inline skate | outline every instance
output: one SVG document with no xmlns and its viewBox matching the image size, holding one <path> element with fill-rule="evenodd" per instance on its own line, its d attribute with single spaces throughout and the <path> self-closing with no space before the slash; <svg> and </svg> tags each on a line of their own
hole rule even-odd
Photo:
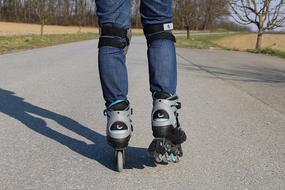
<svg viewBox="0 0 285 190">
<path fill-rule="evenodd" d="M 183 152 L 181 144 L 186 141 L 187 137 L 185 133 L 181 128 L 179 123 L 177 110 L 181 108 L 181 104 L 178 100 L 178 96 L 171 96 L 165 93 L 158 92 L 153 94 L 153 108 L 151 116 L 152 118 L 152 128 L 154 139 L 150 145 L 148 149 L 149 154 L 152 159 L 159 163 L 178 162 L 183 155 Z"/>
<path fill-rule="evenodd" d="M 132 114 L 132 110 L 129 105 L 129 101 L 117 101 L 109 106 L 104 112 L 104 115 L 107 116 L 107 127 L 106 131 L 107 135 L 107 140 L 108 144 L 114 148 L 117 167 L 117 172 L 122 172 L 125 165 L 125 150 L 128 145 L 133 130 L 133 126 L 132 126 L 130 117 Z"/>
</svg>

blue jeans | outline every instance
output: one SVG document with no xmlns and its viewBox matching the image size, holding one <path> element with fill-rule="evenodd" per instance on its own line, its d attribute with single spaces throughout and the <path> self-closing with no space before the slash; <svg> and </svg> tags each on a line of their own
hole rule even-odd
<svg viewBox="0 0 285 190">
<path fill-rule="evenodd" d="M 164 92 L 172 95 L 176 95 L 177 77 L 177 69 L 175 45 L 173 41 L 166 39 L 161 40 L 156 40 L 149 44 L 147 53 L 148 57 L 150 90 L 152 93 L 157 92 Z M 119 100 L 127 100 L 128 88 L 128 78 L 127 69 L 125 64 L 126 60 L 126 56 L 124 50 L 122 49 L 110 46 L 104 46 L 99 48 L 99 53 L 98 57 L 100 78 L 104 97 L 107 106 Z M 118 27 L 124 29 L 129 29 L 131 25 L 130 18 L 131 20 L 131 5 L 130 0 L 96 0 L 97 12 L 100 27 L 109 26 Z M 142 25 L 168 23 L 172 22 L 172 4 L 173 0 L 141 0 L 141 4 L 140 8 Z M 109 36 L 100 36 L 103 37 L 111 37 Z M 124 39 L 117 39 L 123 41 Z"/>
</svg>

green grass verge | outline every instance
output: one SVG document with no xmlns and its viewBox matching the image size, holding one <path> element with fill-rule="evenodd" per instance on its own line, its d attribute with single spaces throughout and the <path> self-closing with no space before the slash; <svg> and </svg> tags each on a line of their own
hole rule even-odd
<svg viewBox="0 0 285 190">
<path fill-rule="evenodd" d="M 77 34 L 66 34 L 46 35 L 42 36 L 36 35 L 14 36 L 0 36 L 0 54 L 2 54 L 15 51 L 24 50 L 43 47 L 54 45 L 67 43 L 93 39 L 98 38 L 98 34 L 94 33 L 81 33 Z"/>
<path fill-rule="evenodd" d="M 278 50 L 270 48 L 264 48 L 262 49 L 248 49 L 247 51 L 252 53 L 256 53 L 269 55 L 276 56 L 283 58 L 285 58 L 285 52 L 283 51 Z"/>
<path fill-rule="evenodd" d="M 232 51 L 242 51 L 238 49 L 227 48 L 227 47 L 220 46 L 214 43 L 214 41 L 228 36 L 238 35 L 249 34 L 247 33 L 233 33 L 227 32 L 229 33 L 212 33 L 200 35 L 192 34 L 192 37 L 190 34 L 190 40 L 185 37 L 178 36 L 177 39 L 177 47 L 187 48 L 206 49 L 220 49 Z M 247 52 L 263 54 L 275 56 L 283 58 L 285 58 L 285 52 L 276 49 L 268 48 L 263 48 L 261 49 L 250 49 L 246 50 Z"/>
<path fill-rule="evenodd" d="M 190 38 L 188 40 L 186 37 L 178 36 L 177 39 L 177 47 L 189 48 L 204 49 L 224 49 L 224 48 L 214 43 L 213 41 L 220 39 L 224 37 L 240 34 L 241 33 L 231 33 L 225 32 L 227 33 L 217 33 L 201 34 L 203 33 L 197 34 L 190 34 Z"/>
</svg>

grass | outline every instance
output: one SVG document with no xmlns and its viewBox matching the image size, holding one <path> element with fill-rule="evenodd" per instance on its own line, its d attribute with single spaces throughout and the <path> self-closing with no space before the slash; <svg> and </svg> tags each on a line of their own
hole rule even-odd
<svg viewBox="0 0 285 190">
<path fill-rule="evenodd" d="M 260 49 L 248 49 L 247 51 L 252 53 L 256 53 L 270 55 L 279 57 L 284 58 L 285 58 L 285 52 L 283 51 L 270 48 L 264 48 Z"/>
<path fill-rule="evenodd" d="M 72 34 L 51 34 L 42 36 L 36 35 L 16 35 L 0 36 L 0 54 L 22 50 L 44 47 L 54 45 L 67 43 L 80 41 L 85 40 L 95 39 L 100 36 L 96 33 L 76 33 Z M 205 33 L 201 33 L 197 32 L 190 34 L 190 39 L 188 39 L 184 36 L 177 36 L 177 47 L 189 48 L 204 49 L 219 49 L 235 51 L 247 51 L 253 53 L 257 53 L 275 56 L 285 58 L 285 51 L 280 50 L 271 48 L 253 49 L 242 49 L 229 47 L 216 43 L 219 41 L 231 36 L 236 37 L 240 35 L 249 34 L 247 33 L 235 33 L 219 31 L 218 34 L 215 30 L 215 32 Z M 143 31 L 139 30 L 134 30 L 133 33 L 135 35 L 141 35 Z"/>
<path fill-rule="evenodd" d="M 0 54 L 8 53 L 9 52 L 23 50 L 37 48 L 43 47 L 60 44 L 74 42 L 85 40 L 88 40 L 98 38 L 98 34 L 94 33 L 80 33 L 76 34 L 56 34 L 40 36 L 38 35 L 34 35 L 12 36 L 0 36 Z"/>
<path fill-rule="evenodd" d="M 225 32 L 226 33 L 221 33 L 217 34 L 213 33 L 199 35 L 195 34 L 192 35 L 192 37 L 190 33 L 190 39 L 188 39 L 185 37 L 178 36 L 177 39 L 177 47 L 189 48 L 204 49 L 225 49 L 215 43 L 214 42 L 214 41 L 228 36 L 236 35 L 236 34 Z"/>
<path fill-rule="evenodd" d="M 226 37 L 218 40 L 215 40 L 215 43 L 220 45 L 221 46 L 226 47 L 239 49 L 241 50 L 254 49 L 256 44 L 257 34 L 253 33 L 250 33 L 246 35 L 238 35 Z M 282 51 L 285 51 L 285 35 L 283 34 L 264 34 L 262 40 L 262 47 L 260 47 L 264 49 L 268 48 L 275 49 Z"/>
<path fill-rule="evenodd" d="M 251 49 L 242 49 L 230 47 L 223 46 L 218 44 L 218 40 L 233 36 L 235 37 L 248 35 L 248 33 L 234 33 L 227 32 L 223 33 L 218 33 L 220 34 L 211 33 L 203 35 L 198 35 L 194 34 L 190 35 L 190 40 L 185 37 L 178 36 L 177 39 L 177 47 L 187 48 L 204 49 L 219 49 L 233 51 L 247 51 L 247 52 L 263 54 L 285 58 L 285 51 L 280 50 L 271 48 Z"/>
</svg>

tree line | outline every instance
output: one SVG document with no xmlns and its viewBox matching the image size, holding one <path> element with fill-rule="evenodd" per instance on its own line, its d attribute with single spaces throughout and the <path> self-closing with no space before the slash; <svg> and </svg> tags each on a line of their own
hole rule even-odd
<svg viewBox="0 0 285 190">
<path fill-rule="evenodd" d="M 30 23 L 38 23 L 45 22 L 46 24 L 67 25 L 96 26 L 97 22 L 97 18 L 95 16 L 95 12 L 96 8 L 95 4 L 95 0 L 0 0 L 0 20 L 3 21 L 19 22 Z"/>
<path fill-rule="evenodd" d="M 92 26 L 97 26 L 96 7 L 95 0 L 0 0 L 0 20 L 5 21 L 48 24 L 65 25 Z M 231 22 L 229 22 L 227 18 L 230 14 L 227 0 L 175 0 L 173 5 L 174 13 L 174 18 L 175 28 L 180 29 L 185 29 L 186 27 L 190 27 L 190 29 L 194 29 L 205 30 L 214 28 L 220 25 L 232 27 L 239 27 Z M 132 4 L 132 25 L 137 28 L 141 27 L 139 10 L 140 0 L 131 0 Z"/>
<path fill-rule="evenodd" d="M 187 29 L 189 35 L 189 30 L 210 30 L 216 28 L 223 28 L 231 30 L 248 30 L 247 25 L 255 25 L 259 34 L 257 36 L 256 49 L 261 47 L 262 36 L 265 31 L 272 30 L 285 26 L 285 0 L 199 0 L 174 0 L 173 9 L 173 16 L 174 24 L 176 29 Z M 30 23 L 41 23 L 41 34 L 43 34 L 43 29 L 45 24 L 67 25 L 88 26 L 98 26 L 96 14 L 96 0 L 0 0 L 0 21 L 6 21 Z M 140 0 L 130 0 L 132 4 L 132 16 L 131 18 L 132 26 L 137 28 L 141 27 L 140 20 Z M 237 21 L 234 24 L 233 20 Z"/>
</svg>

